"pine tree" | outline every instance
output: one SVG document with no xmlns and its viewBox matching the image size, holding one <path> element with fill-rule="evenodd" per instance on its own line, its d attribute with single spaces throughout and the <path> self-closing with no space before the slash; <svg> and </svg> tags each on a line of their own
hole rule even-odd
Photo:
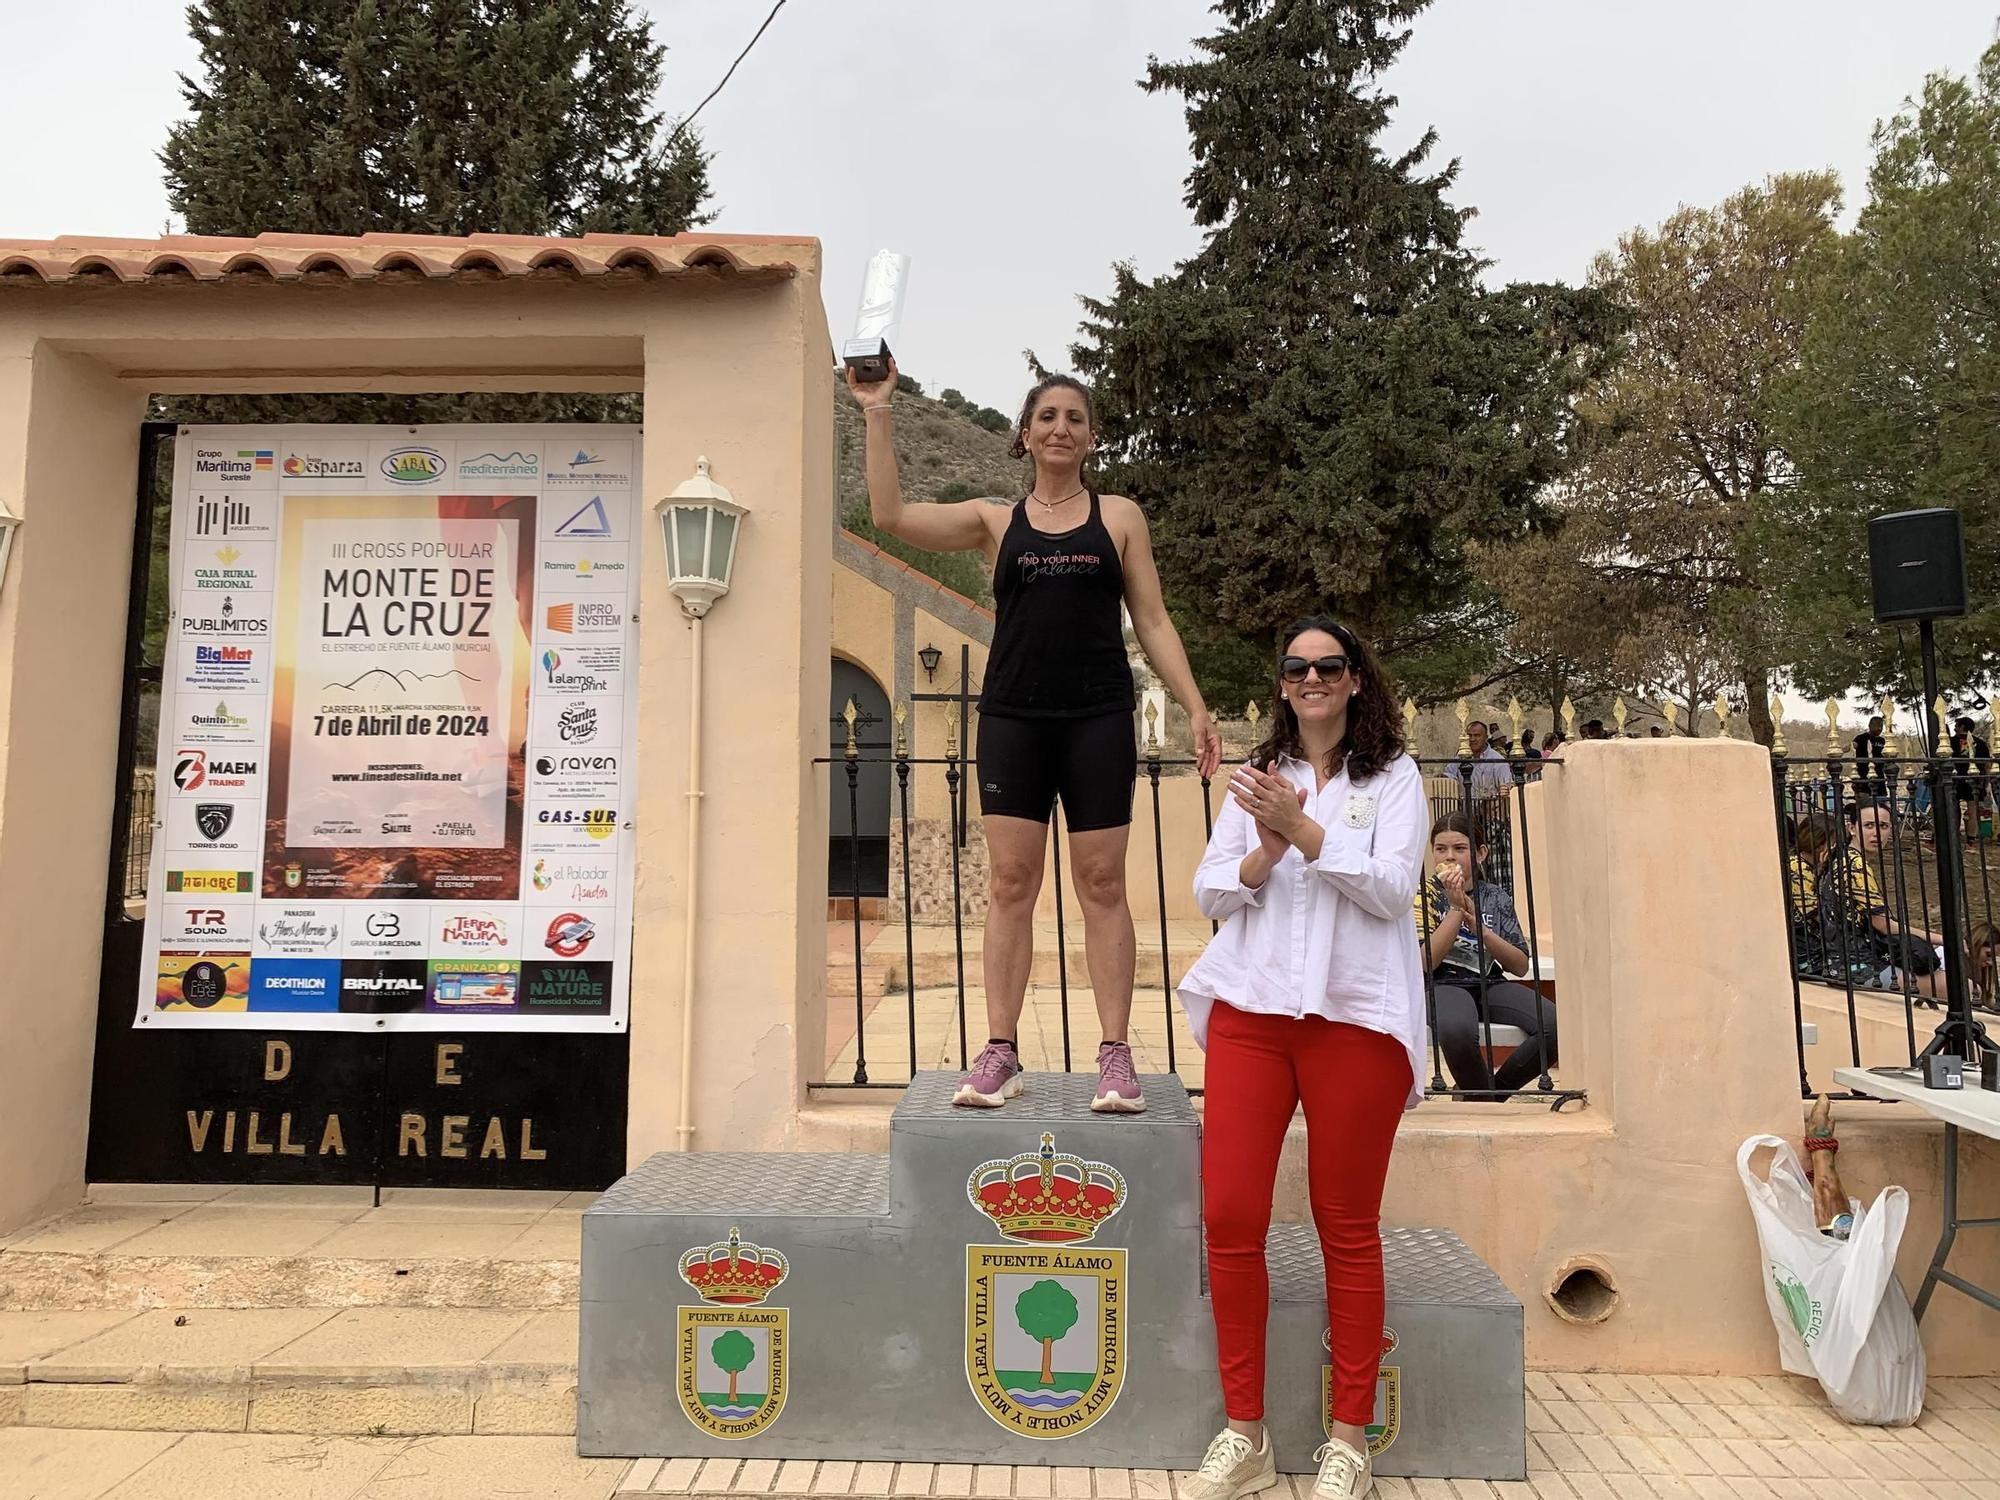
<svg viewBox="0 0 2000 1500">
<path fill-rule="evenodd" d="M 1430 169 L 1435 132 L 1395 158 L 1376 145 L 1397 101 L 1377 88 L 1428 0 L 1218 0 L 1223 26 L 1189 62 L 1150 61 L 1143 89 L 1183 95 L 1194 160 L 1183 199 L 1207 235 L 1198 254 L 1152 282 L 1120 265 L 1109 299 L 1085 299 L 1085 333 L 1072 358 L 1097 384 L 1113 477 L 1148 505 L 1168 591 L 1196 652 L 1234 680 L 1228 664 L 1262 660 L 1271 635 L 1290 616 L 1333 609 L 1399 658 L 1399 670 L 1452 688 L 1483 669 L 1499 636 L 1493 601 L 1481 599 L 1466 566 L 1466 542 L 1524 534 L 1539 521 L 1537 493 L 1564 468 L 1573 394 L 1601 357 L 1611 312 L 1596 293 L 1553 285 L 1481 286 L 1483 263 L 1462 237 L 1471 212 L 1448 201 L 1458 164 Z"/>
<path fill-rule="evenodd" d="M 249 235 L 268 230 L 351 235 L 371 232 L 557 234 L 604 232 L 671 234 L 705 223 L 708 157 L 693 133 L 666 128 L 652 103 L 660 87 L 664 51 L 625 0 L 197 0 L 187 14 L 201 53 L 200 79 L 181 78 L 192 117 L 171 127 L 163 152 L 170 203 L 192 234 Z"/>
</svg>

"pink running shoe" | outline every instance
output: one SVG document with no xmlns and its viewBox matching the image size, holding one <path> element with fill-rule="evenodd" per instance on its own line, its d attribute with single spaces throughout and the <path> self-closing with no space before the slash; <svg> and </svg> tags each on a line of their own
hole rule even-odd
<svg viewBox="0 0 2000 1500">
<path fill-rule="evenodd" d="M 1023 1070 L 1014 1046 L 1001 1042 L 989 1042 L 975 1057 L 971 1071 L 963 1077 L 952 1101 L 954 1105 L 975 1108 L 999 1108 L 1023 1091 Z"/>
<path fill-rule="evenodd" d="M 1091 1106 L 1093 1111 L 1103 1113 L 1142 1113 L 1146 1107 L 1140 1088 L 1130 1047 L 1126 1042 L 1102 1042 L 1098 1054 L 1099 1078 L 1097 1092 Z"/>
</svg>

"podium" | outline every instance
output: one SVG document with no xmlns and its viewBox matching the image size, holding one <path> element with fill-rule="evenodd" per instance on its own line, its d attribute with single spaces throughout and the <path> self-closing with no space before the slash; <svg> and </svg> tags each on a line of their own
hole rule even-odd
<svg viewBox="0 0 2000 1500">
<path fill-rule="evenodd" d="M 583 1215 L 578 1446 L 583 1455 L 814 1458 L 1192 1469 L 1223 1420 L 1202 1254 L 1198 1118 L 1178 1078 L 1146 1076 L 1146 1114 L 1096 1116 L 1087 1075 L 1031 1074 L 1026 1094 L 997 1111 L 952 1108 L 955 1075 L 918 1076 L 893 1114 L 889 1154 L 731 1153 L 657 1154 L 621 1180 Z M 1521 1305 L 1447 1230 L 1391 1230 L 1384 1233 L 1389 1303 L 1371 1444 L 1381 1474 L 1517 1479 L 1526 1475 Z M 1307 1473 L 1326 1432 L 1326 1322 L 1317 1238 L 1308 1224 L 1273 1226 L 1267 1417 L 1284 1470 Z"/>
</svg>

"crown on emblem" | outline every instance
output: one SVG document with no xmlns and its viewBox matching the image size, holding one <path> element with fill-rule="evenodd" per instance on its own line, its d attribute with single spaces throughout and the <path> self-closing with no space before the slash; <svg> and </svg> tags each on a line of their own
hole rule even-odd
<svg viewBox="0 0 2000 1500">
<path fill-rule="evenodd" d="M 1070 1243 L 1087 1241 L 1122 1207 L 1127 1187 L 1121 1174 L 1109 1165 L 1054 1151 L 1053 1134 L 1043 1133 L 1039 1150 L 980 1164 L 968 1179 L 968 1195 L 974 1207 L 991 1219 L 1005 1239 L 1033 1243 Z"/>
<path fill-rule="evenodd" d="M 679 1275 L 706 1302 L 731 1306 L 760 1304 L 789 1274 L 789 1263 L 782 1253 L 742 1242 L 738 1229 L 732 1226 L 727 1241 L 689 1250 L 679 1260 Z"/>
</svg>

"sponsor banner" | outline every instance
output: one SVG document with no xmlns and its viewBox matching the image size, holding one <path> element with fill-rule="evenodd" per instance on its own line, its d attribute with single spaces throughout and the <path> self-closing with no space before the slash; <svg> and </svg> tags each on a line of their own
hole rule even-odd
<svg viewBox="0 0 2000 1500">
<path fill-rule="evenodd" d="M 268 641 L 220 641 L 183 639 L 177 649 L 177 689 L 200 694 L 216 691 L 246 692 L 262 690 L 267 686 L 271 647 Z"/>
<path fill-rule="evenodd" d="M 242 952 L 248 958 L 254 931 L 254 904 L 248 900 L 196 897 L 161 901 L 160 938 L 163 949 L 186 950 L 209 946 Z"/>
<path fill-rule="evenodd" d="M 178 583 L 181 599 L 197 610 L 208 597 L 229 594 L 267 594 L 272 588 L 276 548 L 273 542 L 210 538 L 193 541 L 182 557 Z"/>
<path fill-rule="evenodd" d="M 186 428 L 177 449 L 155 781 L 159 803 L 136 1018 L 160 1027 L 434 1030 L 612 1030 L 626 1025 L 633 847 L 627 814 L 636 673 L 627 672 L 641 525 L 636 428 L 575 426 L 318 427 Z"/>
<path fill-rule="evenodd" d="M 608 1015 L 612 1012 L 614 964 L 608 962 L 530 961 L 522 963 L 521 1002 L 526 1011 L 583 1015 Z"/>
<path fill-rule="evenodd" d="M 590 801 L 615 807 L 620 804 L 620 754 L 610 750 L 580 750 L 576 751 L 535 751 L 529 756 L 531 807 L 554 801 Z"/>
<path fill-rule="evenodd" d="M 424 1011 L 429 991 L 428 964 L 422 960 L 392 960 L 346 959 L 340 967 L 339 1010 L 344 1013 L 366 1015 L 418 1013 Z"/>
<path fill-rule="evenodd" d="M 277 501 L 276 496 L 222 492 L 196 493 L 183 508 L 177 505 L 177 512 L 184 509 L 189 547 L 267 542 L 276 536 Z"/>
<path fill-rule="evenodd" d="M 572 493 L 583 490 L 606 491 L 630 490 L 633 486 L 635 447 L 630 440 L 611 440 L 556 447 L 545 467 L 543 479 L 544 493 Z"/>
<path fill-rule="evenodd" d="M 428 909 L 405 903 L 350 903 L 342 906 L 344 925 L 342 944 L 343 957 L 351 959 L 416 959 L 426 955 L 430 940 L 430 915 Z"/>
<path fill-rule="evenodd" d="M 559 644 L 566 639 L 625 639 L 627 612 L 623 598 L 601 596 L 551 597 L 545 593 L 539 596 L 540 641 Z"/>
<path fill-rule="evenodd" d="M 553 496 L 541 509 L 541 539 L 545 542 L 613 542 L 624 544 L 630 540 L 629 521 L 631 502 L 629 495 L 579 491 L 573 495 Z"/>
<path fill-rule="evenodd" d="M 444 902 L 432 908 L 429 950 L 433 955 L 457 958 L 514 958 L 520 954 L 523 923 L 521 908 L 517 906 L 464 906 Z"/>
<path fill-rule="evenodd" d="M 546 645 L 535 656 L 535 685 L 541 694 L 552 696 L 585 696 L 596 698 L 622 695 L 624 675 L 624 649 L 622 645 L 567 643 Z"/>
<path fill-rule="evenodd" d="M 193 485 L 203 488 L 255 489 L 272 490 L 277 484 L 277 454 L 271 444 L 250 438 L 241 440 L 223 438 L 195 443 L 192 448 L 190 471 Z"/>
<path fill-rule="evenodd" d="M 429 964 L 429 1006 L 434 1012 L 457 1014 L 512 1014 L 518 1010 L 521 977 L 518 959 L 432 959 Z"/>
<path fill-rule="evenodd" d="M 590 698 L 540 694 L 534 699 L 531 744 L 534 749 L 568 750 L 597 749 L 623 746 L 623 699 L 614 697 Z"/>
<path fill-rule="evenodd" d="M 366 482 L 368 475 L 368 445 L 364 442 L 309 439 L 281 445 L 280 482 L 287 490 L 300 486 L 319 488 L 336 485 L 351 489 Z"/>
<path fill-rule="evenodd" d="M 253 957 L 251 961 L 247 1008 L 254 1012 L 313 1012 L 336 1011 L 339 1007 L 340 961 L 332 959 L 278 958 Z"/>
<path fill-rule="evenodd" d="M 337 958 L 341 952 L 341 934 L 347 915 L 347 908 L 332 904 L 293 904 L 260 902 L 257 908 L 252 950 L 255 957 L 280 956 Z"/>
<path fill-rule="evenodd" d="M 609 906 L 589 907 L 579 905 L 527 908 L 523 919 L 524 943 L 521 951 L 524 959 L 555 959 L 569 961 L 599 958 L 610 949 L 616 910 Z"/>
<path fill-rule="evenodd" d="M 180 720 L 176 738 L 181 745 L 236 750 L 247 753 L 262 741 L 266 725 L 266 700 L 262 695 L 219 690 L 212 696 L 198 696 L 191 692 L 181 695 Z"/>
<path fill-rule="evenodd" d="M 160 950 L 151 980 L 150 1010 L 156 1013 L 246 1012 L 253 959 L 246 950 L 205 948 Z"/>
<path fill-rule="evenodd" d="M 534 445 L 510 446 L 504 443 L 488 448 L 476 442 L 461 442 L 458 447 L 459 456 L 455 473 L 455 488 L 484 494 L 495 489 L 521 488 L 530 493 L 538 493 L 542 471 L 541 449 Z"/>
<path fill-rule="evenodd" d="M 164 833 L 169 861 L 185 863 L 246 862 L 253 861 L 262 840 L 258 804 L 253 800 L 203 800 L 198 794 L 164 799 Z"/>
<path fill-rule="evenodd" d="M 537 578 L 539 588 L 577 594 L 625 594 L 631 581 L 632 567 L 628 547 L 560 542 L 546 542 L 539 546 Z"/>
<path fill-rule="evenodd" d="M 456 442 L 440 439 L 424 439 L 394 443 L 376 442 L 369 446 L 368 487 L 375 490 L 450 489 L 455 476 Z"/>
</svg>

